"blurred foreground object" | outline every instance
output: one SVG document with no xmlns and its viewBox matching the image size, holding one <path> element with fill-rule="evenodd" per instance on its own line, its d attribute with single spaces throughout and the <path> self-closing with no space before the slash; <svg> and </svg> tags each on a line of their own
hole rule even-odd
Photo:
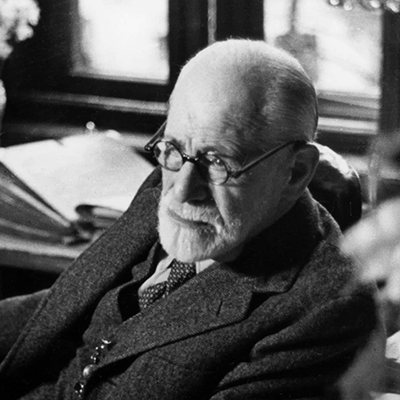
<svg viewBox="0 0 400 400">
<path fill-rule="evenodd" d="M 35 0 L 0 0 L 0 78 L 1 76 L 5 61 L 9 57 L 17 43 L 25 40 L 33 36 L 33 27 L 38 24 L 40 12 L 37 4 Z M 6 92 L 2 80 L 0 79 L 0 132 L 6 105 Z"/>
<path fill-rule="evenodd" d="M 388 334 L 392 336 L 387 340 L 386 363 L 383 368 L 374 356 L 375 352 L 373 346 L 362 355 L 361 361 L 355 364 L 343 380 L 343 385 L 352 394 L 370 384 L 370 379 L 374 379 L 382 373 L 382 395 L 375 398 L 379 400 L 400 400 L 400 394 L 400 199 L 394 199 L 384 203 L 377 208 L 366 218 L 362 220 L 346 232 L 342 246 L 342 250 L 354 258 L 358 263 L 359 278 L 368 281 L 376 280 L 379 284 L 383 316 Z"/>
<path fill-rule="evenodd" d="M 381 287 L 381 293 L 383 298 L 400 304 L 400 197 L 394 197 L 387 199 L 382 190 L 383 180 L 387 178 L 400 180 L 400 135 L 396 133 L 391 135 L 383 135 L 372 145 L 369 180 L 369 195 L 370 205 L 368 214 L 357 224 L 346 233 L 342 246 L 343 251 L 358 260 L 360 277 L 365 280 L 376 280 Z"/>
<path fill-rule="evenodd" d="M 39 9 L 37 3 L 33 0 L 0 0 L 0 60 L 6 59 L 12 51 L 16 43 L 23 41 L 29 38 L 33 35 L 33 27 L 37 25 L 39 18 Z"/>
<path fill-rule="evenodd" d="M 382 394 L 374 398 L 378 400 L 400 400 L 400 394 L 400 197 L 395 197 L 385 200 L 380 187 L 385 179 L 391 174 L 396 180 L 400 179 L 400 137 L 398 133 L 392 135 L 383 135 L 372 145 L 369 181 L 369 211 L 361 220 L 346 232 L 341 247 L 343 251 L 356 260 L 358 267 L 358 278 L 365 281 L 374 281 L 378 282 L 382 311 L 388 336 L 386 351 L 386 362 L 383 368 L 376 364 L 373 357 L 370 357 L 376 372 L 371 371 L 368 375 L 372 378 L 376 375 L 382 374 L 381 389 Z M 357 375 L 348 374 L 345 378 L 344 383 L 359 388 L 369 381 L 367 372 L 362 380 L 354 379 Z M 368 364 L 364 363 L 351 367 L 359 375 L 364 371 L 368 371 Z"/>
<path fill-rule="evenodd" d="M 395 361 L 400 362 L 400 331 L 399 331 L 388 339 L 386 354 L 387 358 L 391 359 Z"/>
<path fill-rule="evenodd" d="M 387 342 L 386 353 L 385 379 L 384 384 L 385 389 L 387 393 L 376 400 L 400 400 L 400 331 L 388 338 Z"/>
<path fill-rule="evenodd" d="M 365 280 L 374 280 L 385 285 L 381 289 L 385 298 L 395 302 L 400 302 L 400 199 L 392 199 L 379 205 L 369 216 L 363 219 L 346 233 L 342 246 L 343 251 L 356 259 L 359 265 L 359 273 L 361 278 Z"/>
</svg>

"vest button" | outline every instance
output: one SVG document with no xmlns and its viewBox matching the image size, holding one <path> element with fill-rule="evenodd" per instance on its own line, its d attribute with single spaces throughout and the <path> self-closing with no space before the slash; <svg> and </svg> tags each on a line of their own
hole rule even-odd
<svg viewBox="0 0 400 400">
<path fill-rule="evenodd" d="M 94 364 L 89 364 L 85 366 L 82 372 L 82 376 L 86 379 L 87 379 L 91 376 L 93 372 L 96 367 Z"/>
<path fill-rule="evenodd" d="M 77 394 L 79 398 L 82 398 L 84 389 L 84 384 L 81 382 L 79 381 L 75 383 L 74 388 L 74 389 Z"/>
<path fill-rule="evenodd" d="M 98 364 L 100 357 L 100 355 L 96 353 L 92 355 L 91 355 L 90 359 L 92 363 L 97 364 Z"/>
<path fill-rule="evenodd" d="M 101 339 L 102 344 L 101 347 L 103 349 L 110 349 L 110 348 L 113 343 L 111 340 L 105 339 Z"/>
</svg>

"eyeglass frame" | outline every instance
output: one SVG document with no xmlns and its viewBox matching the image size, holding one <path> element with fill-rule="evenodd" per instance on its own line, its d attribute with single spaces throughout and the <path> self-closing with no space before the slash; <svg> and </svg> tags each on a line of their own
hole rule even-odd
<svg viewBox="0 0 400 400">
<path fill-rule="evenodd" d="M 224 185 L 230 178 L 236 179 L 246 172 L 266 159 L 270 157 L 284 148 L 292 144 L 303 145 L 308 144 L 305 140 L 293 140 L 280 145 L 270 150 L 238 170 L 231 170 L 224 160 L 217 155 L 217 157 L 221 160 L 225 167 L 227 172 L 227 177 L 223 182 L 219 183 L 214 182 L 201 175 L 204 178 L 209 182 L 215 185 Z M 144 150 L 149 153 L 155 158 L 154 151 L 155 146 L 160 142 L 165 142 L 172 143 L 176 147 L 182 158 L 182 165 L 180 169 L 175 171 L 171 170 L 173 172 L 179 172 L 185 162 L 190 162 L 197 167 L 201 155 L 208 153 L 203 153 L 197 157 L 191 157 L 180 149 L 171 141 L 159 138 L 164 134 L 167 123 L 167 121 L 165 121 L 152 137 L 148 143 L 144 146 Z M 170 170 L 159 163 L 158 163 L 163 169 Z M 197 169 L 201 172 L 201 168 Z"/>
</svg>

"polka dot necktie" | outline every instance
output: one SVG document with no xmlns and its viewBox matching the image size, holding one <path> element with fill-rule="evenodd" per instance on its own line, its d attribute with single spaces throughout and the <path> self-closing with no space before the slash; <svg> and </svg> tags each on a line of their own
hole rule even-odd
<svg viewBox="0 0 400 400">
<path fill-rule="evenodd" d="M 143 309 L 151 304 L 157 300 L 165 297 L 180 286 L 196 275 L 196 268 L 194 263 L 183 263 L 178 261 L 174 259 L 171 264 L 170 269 L 170 273 L 167 280 L 156 284 L 151 286 L 145 290 L 139 297 L 139 304 L 141 309 Z"/>
</svg>

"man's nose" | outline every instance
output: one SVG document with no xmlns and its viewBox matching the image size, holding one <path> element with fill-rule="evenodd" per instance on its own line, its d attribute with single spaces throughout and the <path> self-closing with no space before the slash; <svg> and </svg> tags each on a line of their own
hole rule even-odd
<svg viewBox="0 0 400 400">
<path fill-rule="evenodd" d="M 174 192 L 176 200 L 182 203 L 187 202 L 202 202 L 210 197 L 210 193 L 208 183 L 200 175 L 196 165 L 191 162 L 185 162 L 180 170 L 175 173 Z"/>
</svg>

